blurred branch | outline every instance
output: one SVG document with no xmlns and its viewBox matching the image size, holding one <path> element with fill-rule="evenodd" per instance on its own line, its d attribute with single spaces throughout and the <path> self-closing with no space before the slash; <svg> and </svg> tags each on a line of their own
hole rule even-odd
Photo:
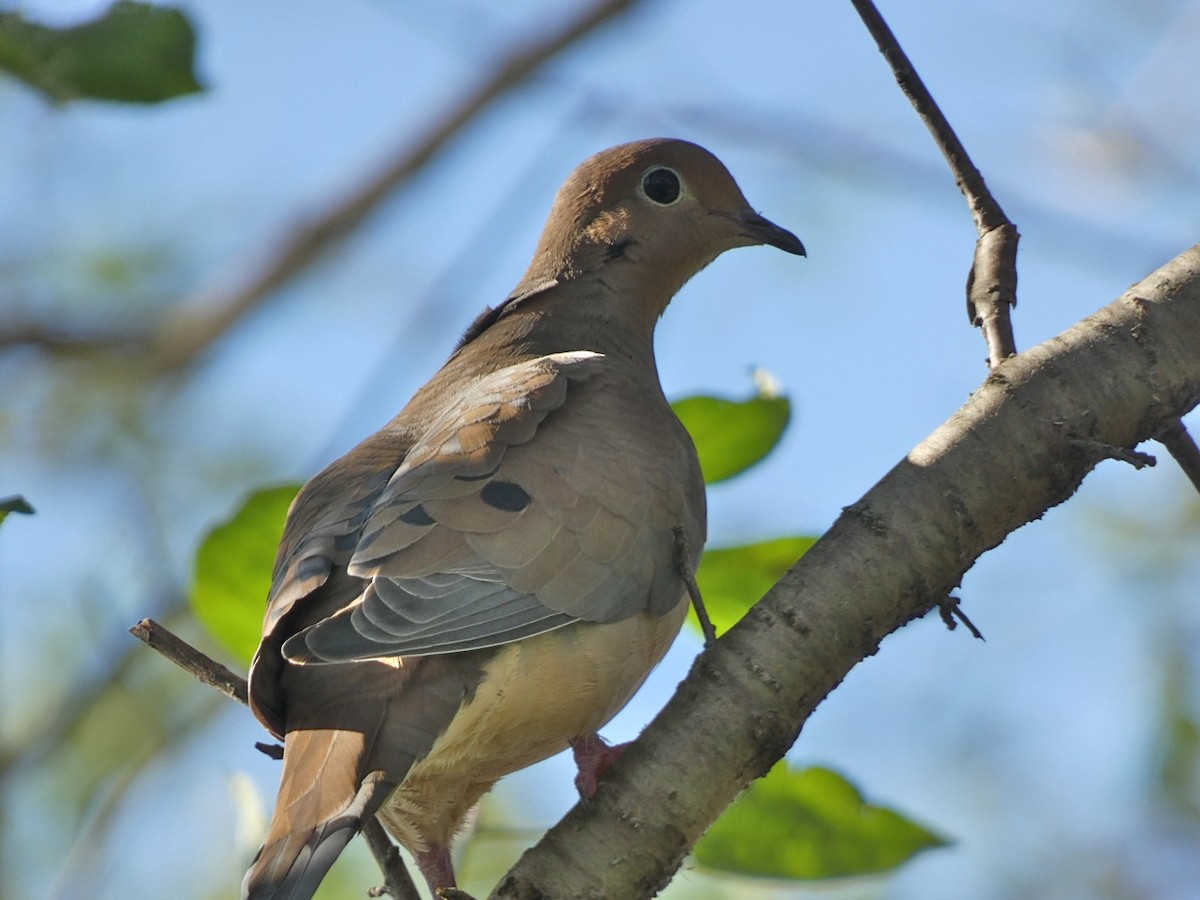
<svg viewBox="0 0 1200 900">
<path fill-rule="evenodd" d="M 1200 449 L 1182 421 L 1176 420 L 1169 423 L 1155 438 L 1166 448 L 1196 488 L 1200 492 Z"/>
<path fill-rule="evenodd" d="M 129 629 L 130 633 L 204 683 L 210 685 L 244 705 L 248 705 L 248 688 L 246 680 L 192 646 L 152 619 L 143 619 Z M 384 890 L 398 900 L 421 900 L 401 857 L 377 819 L 373 817 L 363 830 L 368 844 L 380 867 L 385 879 Z"/>
<path fill-rule="evenodd" d="M 241 271 L 225 277 L 185 298 L 163 324 L 154 340 L 153 354 L 161 369 L 181 368 L 191 362 L 261 300 L 311 265 L 319 255 L 347 236 L 367 218 L 391 192 L 417 172 L 497 98 L 526 81 L 538 68 L 634 4 L 636 0 L 599 0 L 562 29 L 516 51 L 497 67 L 491 76 L 412 148 L 405 146 L 380 169 L 322 214 L 286 235 L 266 257 L 252 261 Z"/>
<path fill-rule="evenodd" d="M 0 350 L 23 345 L 39 347 L 55 353 L 66 354 L 98 350 L 117 353 L 145 348 L 149 343 L 146 335 L 120 333 L 104 334 L 80 334 L 75 331 L 55 328 L 47 324 L 30 323 L 0 327 Z"/>
<path fill-rule="evenodd" d="M 993 369 L 1004 359 L 1016 353 L 1010 313 L 1016 302 L 1017 273 L 1016 266 L 1018 231 L 997 202 L 964 147 L 887 24 L 871 0 L 851 0 L 892 70 L 899 85 L 927 127 L 950 167 L 972 213 L 978 236 L 973 262 L 967 279 L 967 309 L 972 324 L 982 329 L 988 349 L 988 365 Z"/>
</svg>

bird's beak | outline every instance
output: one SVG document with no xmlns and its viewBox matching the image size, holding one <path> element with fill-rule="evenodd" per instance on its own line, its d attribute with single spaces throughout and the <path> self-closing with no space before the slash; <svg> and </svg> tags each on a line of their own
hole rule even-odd
<svg viewBox="0 0 1200 900">
<path fill-rule="evenodd" d="M 769 245 L 796 255 L 806 256 L 804 245 L 795 235 L 779 226 L 752 210 L 747 210 L 733 214 L 731 218 L 737 223 L 743 235 L 755 243 Z"/>
</svg>

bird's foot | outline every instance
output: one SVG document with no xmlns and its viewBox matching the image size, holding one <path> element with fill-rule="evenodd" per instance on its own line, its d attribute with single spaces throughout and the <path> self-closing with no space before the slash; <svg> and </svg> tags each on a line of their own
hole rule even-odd
<svg viewBox="0 0 1200 900">
<path fill-rule="evenodd" d="M 595 732 L 572 739 L 570 743 L 578 770 L 575 780 L 576 787 L 582 799 L 587 800 L 592 798 L 598 790 L 599 779 L 622 754 L 628 745 L 627 743 L 611 745 L 606 742 Z"/>
</svg>

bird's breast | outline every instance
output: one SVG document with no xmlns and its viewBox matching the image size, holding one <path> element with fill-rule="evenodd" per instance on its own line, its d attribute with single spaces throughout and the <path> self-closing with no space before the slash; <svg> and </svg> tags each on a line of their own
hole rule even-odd
<svg viewBox="0 0 1200 900">
<path fill-rule="evenodd" d="M 644 612 L 613 624 L 576 623 L 536 637 L 502 646 L 485 667 L 482 681 L 425 758 L 416 764 L 389 801 L 384 815 L 389 827 L 408 847 L 447 843 L 462 817 L 498 778 L 565 750 L 572 738 L 597 731 L 619 711 L 660 661 L 679 630 L 689 605 L 683 596 L 675 608 L 659 618 Z"/>
</svg>

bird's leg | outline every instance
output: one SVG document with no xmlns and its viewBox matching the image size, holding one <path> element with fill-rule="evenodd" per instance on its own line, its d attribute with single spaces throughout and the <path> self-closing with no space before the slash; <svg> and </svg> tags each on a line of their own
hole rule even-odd
<svg viewBox="0 0 1200 900">
<path fill-rule="evenodd" d="M 629 743 L 611 745 L 604 741 L 598 734 L 594 732 L 571 739 L 570 744 L 578 770 L 575 780 L 576 787 L 582 799 L 587 800 L 592 798 L 598 789 L 599 779 L 623 753 Z"/>
<path fill-rule="evenodd" d="M 675 526 L 673 530 L 676 554 L 676 564 L 687 591 L 703 633 L 706 647 L 711 646 L 716 640 L 715 629 L 708 615 L 693 571 L 689 563 L 689 548 L 681 526 Z"/>
<path fill-rule="evenodd" d="M 427 849 L 414 853 L 414 858 L 422 874 L 426 880 L 434 897 L 439 897 L 439 888 L 456 888 L 456 881 L 448 847 L 431 844 Z"/>
</svg>

